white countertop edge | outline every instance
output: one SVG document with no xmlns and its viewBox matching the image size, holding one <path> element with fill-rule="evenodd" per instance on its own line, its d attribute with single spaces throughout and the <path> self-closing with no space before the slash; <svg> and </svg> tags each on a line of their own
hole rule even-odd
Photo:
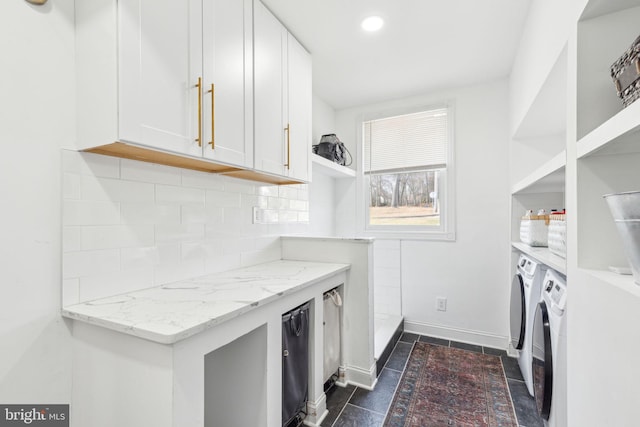
<svg viewBox="0 0 640 427">
<path fill-rule="evenodd" d="M 114 321 L 96 316 L 87 315 L 73 310 L 74 305 L 67 307 L 63 307 L 61 311 L 62 316 L 74 320 L 80 321 L 137 337 L 149 340 L 157 343 L 171 345 L 246 313 L 247 313 L 258 307 L 263 306 L 277 299 L 294 293 L 300 290 L 314 285 L 325 280 L 338 275 L 350 269 L 350 264 L 329 263 L 338 267 L 327 273 L 317 276 L 310 280 L 301 283 L 297 286 L 288 289 L 258 301 L 248 304 L 237 309 L 194 326 L 169 334 L 162 333 L 147 329 Z M 160 285 L 153 288 L 160 288 L 167 285 Z M 83 303 L 75 305 L 77 306 L 82 305 Z M 250 266 L 246 268 L 256 267 Z"/>
</svg>

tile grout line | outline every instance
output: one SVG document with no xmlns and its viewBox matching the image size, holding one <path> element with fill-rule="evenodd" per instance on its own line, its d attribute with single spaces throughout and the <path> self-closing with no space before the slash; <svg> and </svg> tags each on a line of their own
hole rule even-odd
<svg viewBox="0 0 640 427">
<path fill-rule="evenodd" d="M 349 402 L 355 393 L 358 387 L 356 386 L 351 393 L 340 411 L 333 422 L 330 427 L 333 427 L 340 417 L 344 411 Z"/>
</svg>

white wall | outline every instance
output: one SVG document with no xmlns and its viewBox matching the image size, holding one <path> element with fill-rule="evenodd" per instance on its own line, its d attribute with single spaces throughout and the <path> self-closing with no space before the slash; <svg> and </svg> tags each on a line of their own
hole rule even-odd
<svg viewBox="0 0 640 427">
<path fill-rule="evenodd" d="M 510 77 L 510 112 L 511 134 L 518 128 L 541 88 L 546 78 L 563 48 L 573 27 L 569 24 L 576 20 L 588 0 L 571 0 L 559 2 L 554 0 L 532 0 Z"/>
<path fill-rule="evenodd" d="M 310 221 L 309 234 L 317 236 L 335 236 L 335 182 L 333 178 L 323 174 L 312 164 L 312 181 L 309 187 L 309 209 Z M 312 143 L 317 144 L 323 134 L 335 133 L 335 112 L 333 108 L 318 97 L 314 95 L 312 107 Z"/>
<path fill-rule="evenodd" d="M 412 106 L 422 106 L 444 101 L 454 101 L 455 107 L 456 208 L 457 213 L 456 242 L 403 240 L 399 243 L 401 256 L 400 272 L 394 273 L 401 278 L 402 311 L 406 329 L 466 341 L 506 348 L 508 333 L 508 308 L 510 247 L 509 242 L 509 185 L 508 149 L 509 135 L 508 85 L 506 79 L 481 85 L 455 89 L 368 106 L 339 111 L 336 115 L 337 130 L 354 153 L 359 116 L 363 114 Z M 338 235 L 352 235 L 357 224 L 356 183 L 336 191 L 338 222 L 336 226 Z M 436 312 L 434 299 L 438 296 L 448 297 L 447 312 Z M 374 283 L 383 283 L 378 275 Z"/>
<path fill-rule="evenodd" d="M 24 1 L 0 1 L 0 51 L 3 57 L 0 72 L 0 140 L 4 149 L 0 161 L 0 193 L 2 197 L 0 264 L 3 282 L 0 293 L 0 403 L 70 403 L 71 377 L 71 347 L 69 329 L 59 314 L 61 288 L 60 255 L 60 147 L 73 136 L 75 127 L 74 76 L 73 0 L 54 0 L 40 7 L 30 5 Z"/>
</svg>

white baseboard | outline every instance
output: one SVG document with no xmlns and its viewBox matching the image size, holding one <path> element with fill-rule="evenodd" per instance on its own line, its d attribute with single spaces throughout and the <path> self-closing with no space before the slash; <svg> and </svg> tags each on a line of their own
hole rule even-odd
<svg viewBox="0 0 640 427">
<path fill-rule="evenodd" d="M 322 393 L 315 402 L 307 401 L 307 414 L 304 420 L 304 424 L 309 426 L 316 427 L 320 425 L 324 419 L 328 414 L 326 402 L 326 394 Z"/>
<path fill-rule="evenodd" d="M 363 369 L 359 367 L 351 366 L 347 366 L 345 371 L 346 375 L 346 383 L 350 384 L 369 390 L 373 390 L 377 381 L 376 370 L 377 370 L 375 361 L 374 364 L 367 370 Z"/>
<path fill-rule="evenodd" d="M 485 332 L 455 328 L 439 325 L 431 324 L 409 320 L 405 318 L 404 323 L 404 331 L 417 334 L 472 344 L 504 350 L 508 350 L 509 341 L 508 337 L 485 333 Z"/>
</svg>

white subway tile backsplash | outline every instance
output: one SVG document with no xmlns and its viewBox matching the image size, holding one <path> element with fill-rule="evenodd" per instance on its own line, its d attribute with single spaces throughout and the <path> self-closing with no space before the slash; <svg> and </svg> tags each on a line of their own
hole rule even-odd
<svg viewBox="0 0 640 427">
<path fill-rule="evenodd" d="M 308 202 L 299 200 L 289 200 L 289 207 L 291 210 L 304 211 L 308 211 Z"/>
<path fill-rule="evenodd" d="M 152 225 L 120 225 L 116 226 L 91 226 L 83 227 L 82 234 L 82 250 L 88 250 L 120 248 L 146 246 L 150 246 L 154 244 L 154 229 Z"/>
<path fill-rule="evenodd" d="M 241 267 L 241 255 L 238 253 L 233 253 L 220 256 L 217 256 L 211 259 L 206 260 L 204 264 L 205 274 L 215 273 L 235 269 Z"/>
<path fill-rule="evenodd" d="M 133 203 L 122 203 L 120 207 L 121 223 L 126 224 L 181 224 L 181 206 L 177 204 Z"/>
<path fill-rule="evenodd" d="M 275 224 L 279 222 L 279 211 L 277 210 L 271 210 L 267 209 L 262 211 L 262 219 L 263 223 L 268 224 Z"/>
<path fill-rule="evenodd" d="M 205 228 L 204 224 L 180 224 L 176 225 L 170 224 L 160 224 L 155 226 L 155 240 L 157 244 L 164 243 L 172 243 L 193 241 L 202 240 L 205 236 L 204 232 Z"/>
<path fill-rule="evenodd" d="M 218 190 L 224 190 L 224 181 L 219 177 L 210 173 L 187 170 L 182 170 L 182 186 L 189 188 L 196 188 Z"/>
<path fill-rule="evenodd" d="M 207 206 L 226 207 L 241 207 L 241 197 L 240 193 L 228 193 L 223 191 L 211 190 L 206 191 L 206 202 Z"/>
<path fill-rule="evenodd" d="M 177 186 L 181 185 L 182 180 L 181 169 L 162 165 L 142 162 L 126 159 L 121 159 L 121 179 L 158 184 L 172 185 Z"/>
<path fill-rule="evenodd" d="M 188 188 L 179 186 L 157 185 L 155 186 L 156 192 L 156 202 L 161 203 L 170 203 L 193 204 L 204 204 L 205 200 L 205 190 L 196 188 Z"/>
<path fill-rule="evenodd" d="M 62 295 L 62 306 L 64 307 L 70 305 L 76 304 L 80 302 L 79 288 L 80 280 L 79 278 L 69 279 L 63 280 L 62 286 L 65 291 Z"/>
<path fill-rule="evenodd" d="M 267 209 L 268 207 L 268 197 L 266 196 L 257 196 L 257 206 L 261 209 Z"/>
<path fill-rule="evenodd" d="M 154 246 L 149 246 L 147 247 L 139 247 L 123 248 L 120 253 L 121 259 L 121 270 L 128 270 L 146 268 L 152 268 L 160 263 L 159 249 Z"/>
<path fill-rule="evenodd" d="M 298 190 L 298 197 L 296 197 L 300 200 L 308 201 L 309 200 L 309 196 L 308 185 L 306 184 L 302 184 Z"/>
<path fill-rule="evenodd" d="M 99 155 L 91 153 L 85 153 L 69 150 L 62 150 L 62 154 L 63 172 L 81 175 L 86 175 L 98 177 L 103 177 L 118 178 L 120 175 L 120 159 L 112 157 Z"/>
<path fill-rule="evenodd" d="M 243 208 L 247 208 L 251 209 L 255 206 L 259 206 L 259 198 L 263 196 L 250 195 L 248 194 L 241 194 L 241 207 Z"/>
<path fill-rule="evenodd" d="M 107 250 L 101 250 L 74 252 L 65 253 L 63 257 L 63 279 L 78 278 L 88 276 L 95 276 L 115 272 L 120 270 L 120 255 L 118 249 L 111 249 Z"/>
<path fill-rule="evenodd" d="M 81 180 L 80 175 L 76 174 L 68 173 L 63 173 L 62 192 L 62 196 L 63 200 L 79 200 L 81 196 L 80 186 Z"/>
<path fill-rule="evenodd" d="M 223 255 L 223 244 L 219 241 L 201 241 L 203 242 L 185 243 L 181 245 L 181 260 L 192 260 L 199 259 L 204 261 L 205 263 L 212 259 Z"/>
<path fill-rule="evenodd" d="M 241 266 L 248 266 L 263 263 L 275 261 L 281 259 L 282 255 L 280 246 L 279 248 L 271 248 L 266 250 L 245 252 L 241 253 Z"/>
<path fill-rule="evenodd" d="M 156 253 L 157 261 L 156 265 L 168 265 L 177 263 L 182 259 L 181 250 L 181 243 L 172 243 L 156 244 Z"/>
<path fill-rule="evenodd" d="M 267 203 L 267 208 L 270 209 L 274 209 L 279 210 L 284 209 L 288 209 L 289 201 L 285 199 L 277 197 L 269 197 Z"/>
<path fill-rule="evenodd" d="M 67 252 L 78 251 L 82 250 L 82 227 L 76 226 L 64 226 L 62 234 L 62 242 L 63 252 Z"/>
<path fill-rule="evenodd" d="M 126 181 L 108 178 L 97 178 L 89 176 L 83 176 L 81 180 L 81 197 L 83 200 L 96 201 L 133 202 L 154 202 L 154 188 L 153 184 L 130 181 Z"/>
<path fill-rule="evenodd" d="M 79 293 L 80 299 L 82 302 L 147 288 L 154 286 L 153 278 L 155 271 L 151 268 L 138 268 L 140 269 L 126 270 L 113 272 L 80 278 Z"/>
<path fill-rule="evenodd" d="M 120 223 L 120 213 L 119 204 L 113 202 L 103 201 L 64 200 L 63 203 L 63 225 L 114 225 Z"/>
<path fill-rule="evenodd" d="M 206 222 L 207 225 L 216 225 L 223 224 L 224 220 L 224 208 L 220 207 L 210 207 L 208 206 L 205 208 Z"/>
<path fill-rule="evenodd" d="M 279 197 L 289 199 L 297 199 L 298 195 L 298 189 L 293 186 L 280 186 L 279 188 L 278 195 Z"/>
<path fill-rule="evenodd" d="M 183 262 L 178 262 L 171 264 L 164 264 L 157 267 L 155 271 L 155 278 L 154 280 L 156 285 L 170 283 L 195 277 L 205 275 L 204 260 L 202 259 L 194 259 L 192 260 L 186 260 Z"/>
<path fill-rule="evenodd" d="M 279 193 L 279 187 L 274 185 L 262 185 L 258 187 L 258 194 L 262 196 L 274 197 L 278 197 Z"/>
<path fill-rule="evenodd" d="M 228 177 L 225 177 L 224 187 L 224 191 L 228 193 L 237 193 L 250 195 L 254 195 L 257 193 L 255 185 L 249 181 L 246 181 Z"/>
<path fill-rule="evenodd" d="M 206 209 L 204 205 L 184 205 L 181 207 L 182 213 L 181 219 L 182 224 L 205 224 L 207 219 L 207 213 Z"/>
<path fill-rule="evenodd" d="M 295 211 L 284 210 L 279 212 L 279 222 L 282 223 L 294 223 L 298 222 L 298 213 Z"/>
<path fill-rule="evenodd" d="M 90 154 L 63 151 L 63 301 L 65 305 L 211 273 L 233 269 L 242 266 L 281 259 L 280 234 L 304 234 L 308 229 L 308 185 L 284 186 L 266 185 L 224 176 Z M 259 207 L 260 221 L 253 223 L 253 207 Z"/>
</svg>

